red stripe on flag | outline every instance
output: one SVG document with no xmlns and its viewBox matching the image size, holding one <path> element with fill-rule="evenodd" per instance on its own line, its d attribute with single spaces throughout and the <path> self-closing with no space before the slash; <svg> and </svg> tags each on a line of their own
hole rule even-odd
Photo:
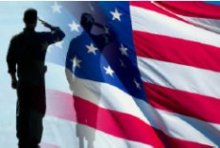
<svg viewBox="0 0 220 148">
<path fill-rule="evenodd" d="M 146 1 L 134 1 L 136 2 L 132 1 L 134 2 L 130 2 L 131 6 L 135 6 L 136 7 L 145 9 L 149 10 L 154 11 L 161 14 L 174 18 L 178 20 L 180 20 L 184 22 L 188 23 L 188 22 L 180 18 L 173 14 L 162 9 L 154 4 L 152 3 L 154 2 Z"/>
<path fill-rule="evenodd" d="M 147 1 L 132 1 L 131 0 L 130 5 L 133 6 L 149 10 L 153 10 L 153 11 L 168 15 L 169 16 L 173 16 L 169 13 L 165 13 L 167 12 L 162 9 L 154 5 L 153 2 Z"/>
<path fill-rule="evenodd" d="M 102 108 L 78 97 L 74 97 L 74 101 L 78 103 L 74 105 L 76 106 L 78 111 L 81 115 L 76 119 L 77 114 L 74 108 L 72 95 L 61 92 L 51 90 L 47 90 L 47 98 L 48 102 L 47 103 L 49 107 L 47 111 L 47 114 L 58 117 L 68 120 L 78 122 L 78 123 L 87 125 L 96 129 L 104 132 L 121 138 L 135 141 L 151 145 L 155 147 L 160 147 L 169 146 L 173 147 L 177 146 L 190 147 L 200 148 L 201 147 L 209 147 L 209 146 L 201 144 L 183 140 L 178 139 L 170 137 L 164 134 L 160 131 L 143 122 L 143 121 L 135 117 L 128 114 L 118 112 Z M 88 120 L 83 120 L 84 117 Z"/>
<path fill-rule="evenodd" d="M 159 2 L 154 2 L 166 8 L 171 11 L 181 15 L 193 17 L 205 18 L 214 19 L 220 19 L 220 7 L 216 5 L 209 4 L 204 2 L 199 1 L 183 2 L 185 1 L 173 2 L 161 2 L 157 1 Z"/>
<path fill-rule="evenodd" d="M 167 15 L 171 17 L 173 17 L 175 16 L 170 13 L 173 13 L 185 16 L 195 17 L 213 19 L 220 19 L 220 15 L 219 10 L 220 12 L 220 7 L 216 5 L 213 5 L 202 2 L 195 1 L 187 2 L 182 1 L 174 2 L 167 2 L 163 1 L 163 2 L 156 1 L 152 2 L 147 2 L 143 1 L 141 2 L 130 2 L 132 6 L 134 6 L 142 8 L 151 10 Z"/>
<path fill-rule="evenodd" d="M 135 45 L 136 51 L 138 56 L 146 57 L 160 60 L 170 62 L 186 65 L 215 71 L 220 71 L 220 49 L 216 47 L 207 45 L 201 43 L 180 39 L 174 38 L 166 36 L 158 35 L 144 32 L 134 31 L 133 30 L 133 34 Z"/>
<path fill-rule="evenodd" d="M 220 100 L 218 99 L 193 93 L 176 90 L 164 87 L 149 83 L 145 83 L 145 91 L 147 92 L 148 98 L 149 103 L 155 107 L 160 109 L 177 113 L 185 115 L 196 118 L 202 120 L 215 123 L 220 123 L 220 117 L 219 119 L 220 111 L 220 107 L 219 109 L 220 104 Z"/>
</svg>

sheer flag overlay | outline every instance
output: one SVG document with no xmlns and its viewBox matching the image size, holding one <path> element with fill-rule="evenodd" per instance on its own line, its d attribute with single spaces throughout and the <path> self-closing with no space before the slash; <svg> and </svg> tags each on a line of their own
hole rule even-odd
<svg viewBox="0 0 220 148">
<path fill-rule="evenodd" d="M 0 96 L 1 102 L 0 109 L 1 113 L 0 132 L 0 145 L 6 145 L 10 148 L 16 147 L 15 126 L 15 110 L 16 94 L 10 87 L 10 82 L 5 61 L 9 41 L 12 36 L 22 30 L 22 18 L 23 12 L 26 8 L 33 7 L 39 11 L 39 17 L 54 25 L 60 26 L 66 33 L 65 40 L 49 47 L 47 54 L 48 71 L 46 75 L 47 93 L 47 111 L 44 123 L 44 132 L 42 142 L 44 148 L 70 148 L 90 145 L 99 148 L 112 148 L 179 147 L 220 147 L 220 139 L 219 99 L 220 69 L 220 57 L 219 14 L 220 6 L 204 2 L 0 2 L 0 28 L 1 59 Z M 85 32 L 80 24 L 80 16 L 85 12 L 91 14 L 101 26 L 92 28 L 92 35 Z M 45 30 L 39 22 L 37 30 Z"/>
</svg>

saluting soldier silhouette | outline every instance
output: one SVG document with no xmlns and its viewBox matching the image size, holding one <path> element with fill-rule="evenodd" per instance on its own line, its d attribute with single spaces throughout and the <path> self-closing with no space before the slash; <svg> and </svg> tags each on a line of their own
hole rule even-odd
<svg viewBox="0 0 220 148">
<path fill-rule="evenodd" d="M 98 108 L 93 107 L 87 108 L 85 104 L 85 108 L 82 102 L 79 98 L 75 97 L 74 98 L 74 93 L 78 93 L 82 92 L 82 88 L 78 86 L 82 86 L 81 82 L 77 79 L 76 80 L 74 76 L 78 71 L 76 70 L 77 66 L 78 66 L 75 57 L 78 56 L 82 58 L 84 57 L 85 52 L 81 51 L 84 50 L 86 44 L 90 42 L 94 43 L 95 46 L 102 52 L 104 51 L 105 47 L 112 43 L 113 39 L 112 40 L 112 35 L 106 31 L 107 28 L 103 25 L 99 23 L 95 22 L 95 18 L 89 13 L 83 13 L 81 16 L 80 22 L 82 29 L 83 27 L 83 32 L 78 36 L 77 37 L 72 39 L 70 43 L 66 58 L 66 77 L 69 84 L 69 86 L 73 93 L 73 98 L 74 102 L 73 104 L 77 122 L 76 127 L 76 135 L 79 141 L 79 148 L 94 148 L 95 138 L 95 130 L 97 126 L 98 110 Z M 101 33 L 100 34 L 96 34 L 92 33 L 93 28 L 97 27 L 97 28 L 101 29 Z M 101 93 L 101 85 L 99 89 L 99 87 L 95 88 L 96 93 L 99 94 Z M 100 99 L 98 98 L 91 101 L 98 105 Z M 85 67 L 84 69 L 80 69 L 82 73 L 86 72 Z M 77 65 L 74 65 L 74 58 L 75 60 L 75 64 Z M 83 126 L 83 124 L 85 124 L 88 126 Z M 87 141 L 87 147 L 86 145 L 85 141 Z M 98 66 L 101 63 L 97 63 Z M 90 125 L 93 128 L 89 128 Z"/>
<path fill-rule="evenodd" d="M 25 26 L 24 30 L 20 33 L 12 38 L 9 47 L 7 57 L 8 71 L 11 76 L 11 84 L 12 88 L 17 90 L 17 94 L 18 100 L 17 100 L 16 123 L 16 128 L 17 132 L 18 144 L 19 148 L 40 148 L 39 144 L 41 140 L 43 130 L 43 126 L 42 121 L 46 111 L 45 79 L 45 75 L 47 68 L 45 65 L 45 57 L 47 48 L 49 45 L 62 40 L 65 35 L 63 31 L 58 27 L 55 27 L 42 20 L 37 18 L 37 10 L 33 9 L 29 9 L 24 12 L 24 17 L 23 19 Z M 51 30 L 47 32 L 36 32 L 35 28 L 37 24 L 37 19 L 46 27 Z"/>
</svg>

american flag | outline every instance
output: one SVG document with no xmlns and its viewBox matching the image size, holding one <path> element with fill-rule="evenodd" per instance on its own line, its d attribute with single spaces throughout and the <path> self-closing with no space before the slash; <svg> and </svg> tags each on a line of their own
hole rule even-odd
<svg viewBox="0 0 220 148">
<path fill-rule="evenodd" d="M 219 98 L 220 70 L 219 53 L 220 42 L 219 29 L 220 7 L 213 2 L 143 2 L 0 2 L 0 34 L 3 39 L 1 43 L 3 51 L 1 55 L 1 64 L 4 70 L 1 71 L 0 102 L 1 121 L 0 126 L 0 145 L 6 145 L 10 148 L 16 147 L 15 126 L 15 107 L 16 95 L 9 87 L 10 82 L 4 59 L 11 36 L 22 28 L 22 18 L 23 12 L 26 8 L 33 7 L 39 11 L 39 17 L 54 25 L 60 26 L 66 33 L 65 39 L 49 48 L 47 54 L 48 71 L 46 75 L 47 87 L 47 112 L 44 121 L 44 132 L 42 142 L 43 147 L 61 148 L 84 147 L 90 146 L 96 148 L 114 148 L 177 147 L 191 148 L 200 147 L 220 147 L 220 139 Z M 97 22 L 105 26 L 105 34 L 110 34 L 113 40 L 102 49 L 89 34 L 85 33 L 80 24 L 80 16 L 85 12 L 92 14 Z M 93 33 L 98 35 L 104 31 L 94 27 Z M 40 23 L 37 30 L 44 30 Z M 67 78 L 73 82 L 68 83 Z"/>
</svg>

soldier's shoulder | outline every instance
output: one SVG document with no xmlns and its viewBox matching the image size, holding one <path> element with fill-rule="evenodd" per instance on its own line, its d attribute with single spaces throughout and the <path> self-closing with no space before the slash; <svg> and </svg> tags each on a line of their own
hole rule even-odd
<svg viewBox="0 0 220 148">
<path fill-rule="evenodd" d="M 15 41 L 20 39 L 22 37 L 23 33 L 24 32 L 20 32 L 20 33 L 14 35 L 11 39 L 11 41 Z"/>
<path fill-rule="evenodd" d="M 51 32 L 49 31 L 42 31 L 40 32 L 36 32 L 36 34 L 40 35 L 51 34 Z"/>
</svg>

